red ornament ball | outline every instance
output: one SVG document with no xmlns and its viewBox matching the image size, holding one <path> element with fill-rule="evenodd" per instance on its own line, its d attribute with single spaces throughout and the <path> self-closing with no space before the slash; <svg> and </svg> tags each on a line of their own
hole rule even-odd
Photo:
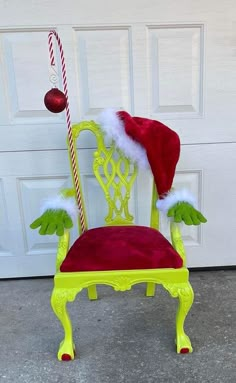
<svg viewBox="0 0 236 383">
<path fill-rule="evenodd" d="M 52 112 L 55 113 L 59 113 L 63 111 L 66 107 L 67 103 L 67 100 L 65 94 L 57 88 L 53 88 L 45 94 L 44 101 L 44 103 L 47 109 Z"/>
</svg>

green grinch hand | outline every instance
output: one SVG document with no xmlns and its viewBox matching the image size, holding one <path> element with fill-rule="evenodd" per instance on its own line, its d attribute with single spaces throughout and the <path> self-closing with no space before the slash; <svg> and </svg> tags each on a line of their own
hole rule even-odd
<svg viewBox="0 0 236 383">
<path fill-rule="evenodd" d="M 173 217 L 174 222 L 180 223 L 182 221 L 187 225 L 199 225 L 208 221 L 206 219 L 202 214 L 202 213 L 195 209 L 191 204 L 184 202 L 180 202 L 172 206 L 168 211 L 167 216 L 169 217 Z"/>
<path fill-rule="evenodd" d="M 32 222 L 30 226 L 32 229 L 36 229 L 39 227 L 41 227 L 39 231 L 40 236 L 41 235 L 51 235 L 55 233 L 59 236 L 63 235 L 65 229 L 69 229 L 73 227 L 73 223 L 71 218 L 65 210 L 61 209 L 48 209 L 38 218 L 33 222 Z"/>
</svg>

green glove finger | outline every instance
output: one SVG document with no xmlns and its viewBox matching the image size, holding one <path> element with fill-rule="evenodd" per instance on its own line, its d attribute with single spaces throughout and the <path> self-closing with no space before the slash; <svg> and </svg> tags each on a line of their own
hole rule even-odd
<svg viewBox="0 0 236 383">
<path fill-rule="evenodd" d="M 39 227 L 40 225 L 41 227 L 42 222 L 42 218 L 40 217 L 38 218 L 34 221 L 31 223 L 30 228 L 35 229 Z"/>
<path fill-rule="evenodd" d="M 193 225 L 193 222 L 190 214 L 188 213 L 190 212 L 185 211 L 184 213 L 183 211 L 182 218 L 183 220 L 186 225 Z"/>
<path fill-rule="evenodd" d="M 169 217 L 173 217 L 175 214 L 175 209 L 177 208 L 173 207 L 169 209 L 167 215 Z"/>
<path fill-rule="evenodd" d="M 50 222 L 48 226 L 46 232 L 47 235 L 51 235 L 55 233 L 56 229 L 56 224 L 54 222 Z"/>
<path fill-rule="evenodd" d="M 194 209 L 191 215 L 192 221 L 194 226 L 195 225 L 199 225 L 200 223 L 200 221 L 197 214 L 198 212 Z"/>
<path fill-rule="evenodd" d="M 197 214 L 198 218 L 200 222 L 205 223 L 207 222 L 207 219 L 203 216 L 201 212 L 198 211 Z"/>
<path fill-rule="evenodd" d="M 71 218 L 69 216 L 65 216 L 64 219 L 64 227 L 67 229 L 69 229 L 73 227 L 73 223 Z"/>
<path fill-rule="evenodd" d="M 60 223 L 62 222 L 58 223 L 56 231 L 56 235 L 58 236 L 62 236 L 64 233 L 64 227 L 62 223 Z"/>
<path fill-rule="evenodd" d="M 44 222 L 46 221 L 43 221 L 40 229 L 39 232 L 40 235 L 46 235 L 47 228 L 48 226 L 48 221 Z"/>
<path fill-rule="evenodd" d="M 174 218 L 174 222 L 179 223 L 182 221 L 182 213 L 180 209 L 175 209 L 174 217 L 172 218 Z"/>
</svg>

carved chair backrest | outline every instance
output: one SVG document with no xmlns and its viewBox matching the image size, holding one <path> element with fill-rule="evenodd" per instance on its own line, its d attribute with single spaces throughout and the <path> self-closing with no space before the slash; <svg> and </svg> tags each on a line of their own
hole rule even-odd
<svg viewBox="0 0 236 383">
<path fill-rule="evenodd" d="M 134 218 L 130 212 L 129 208 L 129 204 L 132 188 L 137 177 L 138 172 L 137 165 L 127 158 L 124 155 L 121 150 L 118 149 L 113 142 L 106 146 L 105 138 L 100 126 L 93 121 L 84 121 L 80 123 L 73 125 L 72 128 L 73 144 L 76 152 L 77 141 L 82 131 L 89 131 L 95 134 L 97 146 L 93 154 L 93 172 L 104 193 L 108 208 L 108 212 L 105 218 L 105 225 L 132 225 L 134 222 Z M 159 215 L 156 206 L 157 195 L 155 186 L 154 185 L 152 200 L 150 226 L 152 227 L 159 228 Z M 76 168 L 80 181 L 79 160 L 79 154 L 76 159 Z M 84 199 L 82 196 L 83 205 L 84 207 Z"/>
</svg>

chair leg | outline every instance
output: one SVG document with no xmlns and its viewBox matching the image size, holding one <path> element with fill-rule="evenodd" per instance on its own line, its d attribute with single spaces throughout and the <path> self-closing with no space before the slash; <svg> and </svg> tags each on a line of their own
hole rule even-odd
<svg viewBox="0 0 236 383">
<path fill-rule="evenodd" d="M 88 296 L 90 300 L 97 300 L 98 296 L 97 295 L 97 290 L 96 285 L 91 285 L 89 286 L 88 287 Z"/>
<path fill-rule="evenodd" d="M 163 285 L 170 293 L 174 297 L 179 297 L 179 303 L 176 318 L 176 339 L 177 353 L 190 353 L 193 351 L 189 337 L 185 334 L 184 327 L 184 323 L 187 315 L 193 303 L 194 295 L 192 288 L 189 282 L 184 283 L 175 284 Z"/>
<path fill-rule="evenodd" d="M 156 284 L 152 282 L 147 282 L 146 289 L 146 295 L 147 297 L 151 297 L 155 296 L 155 290 Z"/>
<path fill-rule="evenodd" d="M 58 352 L 58 359 L 65 361 L 73 360 L 75 355 L 75 347 L 73 342 L 71 321 L 66 307 L 67 302 L 74 300 L 76 295 L 75 291 L 71 292 L 70 290 L 57 288 L 54 287 L 51 298 L 51 305 L 54 312 L 57 317 L 60 321 L 64 330 L 64 340 L 60 344 Z"/>
<path fill-rule="evenodd" d="M 192 305 L 194 297 L 194 294 L 191 286 L 190 283 L 186 283 L 178 289 L 179 304 L 177 312 L 176 321 L 176 339 L 177 353 L 190 353 L 193 351 L 189 337 L 185 334 L 184 327 L 184 323 L 187 315 Z"/>
</svg>

